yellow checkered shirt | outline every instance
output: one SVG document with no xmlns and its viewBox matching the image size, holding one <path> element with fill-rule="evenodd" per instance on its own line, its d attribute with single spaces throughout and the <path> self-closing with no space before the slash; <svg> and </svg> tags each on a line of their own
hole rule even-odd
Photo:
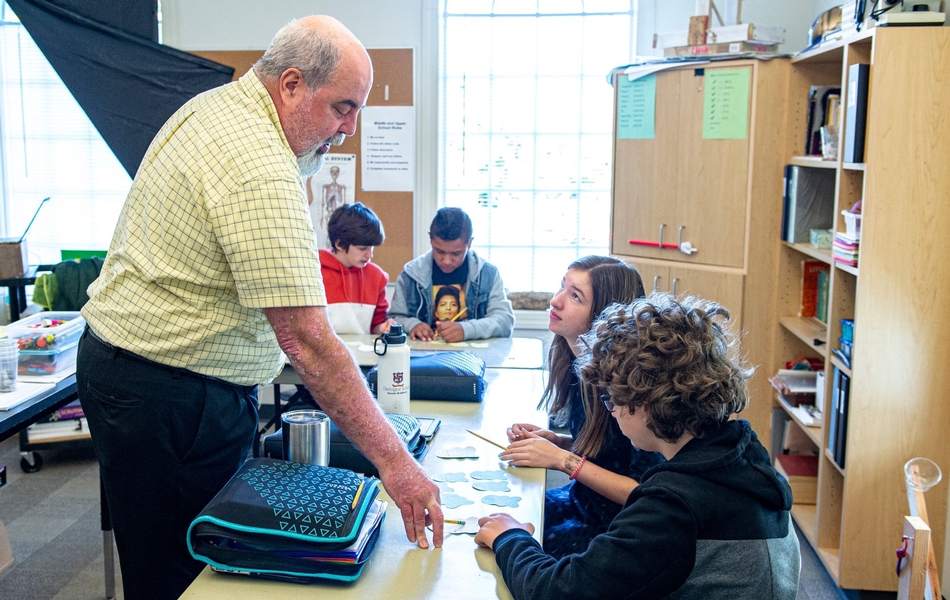
<svg viewBox="0 0 950 600">
<path fill-rule="evenodd" d="M 197 96 L 176 112 L 154 138 L 139 168 L 123 208 L 100 277 L 89 287 L 89 298 L 82 315 L 98 335 L 109 342 L 151 360 L 244 385 L 267 383 L 279 373 L 283 359 L 276 338 L 262 308 L 326 305 L 318 257 L 318 249 L 296 159 L 287 142 L 271 98 L 252 70 L 237 81 Z"/>
</svg>

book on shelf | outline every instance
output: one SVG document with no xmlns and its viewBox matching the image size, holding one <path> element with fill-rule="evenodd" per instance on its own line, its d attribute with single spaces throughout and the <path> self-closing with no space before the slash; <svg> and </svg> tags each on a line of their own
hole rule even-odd
<svg viewBox="0 0 950 600">
<path fill-rule="evenodd" d="M 828 413 L 829 417 L 828 421 L 828 437 L 827 448 L 830 453 L 834 455 L 837 440 L 840 396 L 839 392 L 840 378 L 841 371 L 835 366 L 833 369 L 832 389 Z"/>
<path fill-rule="evenodd" d="M 792 491 L 794 504 L 816 504 L 817 494 L 818 456 L 810 454 L 780 454 L 775 457 L 774 464 L 777 471 L 788 481 Z"/>
<path fill-rule="evenodd" d="M 810 243 L 810 229 L 830 229 L 834 223 L 834 201 L 836 172 L 832 169 L 812 168 L 788 164 L 785 168 L 785 183 L 783 203 L 783 215 L 782 240 L 791 243 Z"/>
<path fill-rule="evenodd" d="M 801 304 L 799 312 L 799 317 L 816 317 L 823 322 L 827 322 L 824 313 L 819 313 L 819 305 L 827 305 L 827 284 L 824 290 L 825 299 L 820 299 L 822 294 L 820 277 L 823 272 L 827 276 L 831 266 L 824 262 L 815 260 L 802 260 L 801 265 L 802 277 L 801 275 L 802 295 Z"/>
<path fill-rule="evenodd" d="M 830 121 L 828 111 L 832 104 L 830 96 L 838 96 L 840 103 L 841 86 L 811 86 L 809 91 L 807 113 L 807 127 L 804 148 L 804 155 L 821 155 L 820 128 Z"/>
<path fill-rule="evenodd" d="M 860 242 L 859 238 L 850 236 L 843 232 L 836 232 L 832 247 L 832 258 L 837 263 L 844 264 L 857 268 L 860 248 Z"/>
<path fill-rule="evenodd" d="M 830 268 L 819 272 L 818 281 L 818 296 L 817 300 L 816 313 L 815 317 L 826 325 L 828 321 L 828 299 L 830 283 Z"/>
<path fill-rule="evenodd" d="M 61 421 L 42 422 L 31 425 L 26 430 L 28 443 L 35 443 L 58 438 L 81 436 L 90 434 L 86 418 L 78 419 L 72 419 Z"/>
</svg>

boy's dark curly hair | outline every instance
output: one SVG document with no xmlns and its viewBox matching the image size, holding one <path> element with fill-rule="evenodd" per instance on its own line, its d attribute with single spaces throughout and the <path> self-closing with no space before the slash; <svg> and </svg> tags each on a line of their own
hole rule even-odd
<svg viewBox="0 0 950 600">
<path fill-rule="evenodd" d="M 738 338 L 724 325 L 730 316 L 728 310 L 714 302 L 691 297 L 679 301 L 668 293 L 655 293 L 629 304 L 615 304 L 606 308 L 587 333 L 580 337 L 577 371 L 582 380 L 608 394 L 621 411 L 645 407 L 649 414 L 648 426 L 656 436 L 669 442 L 677 442 L 685 432 L 701 438 L 705 429 L 741 411 L 748 405 L 747 382 L 754 372 L 741 357 Z"/>
</svg>

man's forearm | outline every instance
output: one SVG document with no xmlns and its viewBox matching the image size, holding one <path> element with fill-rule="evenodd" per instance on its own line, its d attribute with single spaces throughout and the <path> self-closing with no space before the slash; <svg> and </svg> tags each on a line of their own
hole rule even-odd
<svg viewBox="0 0 950 600">
<path fill-rule="evenodd" d="M 301 380 L 331 419 L 377 468 L 394 461 L 405 460 L 408 456 L 403 444 L 387 421 L 367 388 L 362 373 L 344 344 L 332 331 L 323 311 L 314 307 L 265 310 L 274 328 L 281 346 Z"/>
</svg>

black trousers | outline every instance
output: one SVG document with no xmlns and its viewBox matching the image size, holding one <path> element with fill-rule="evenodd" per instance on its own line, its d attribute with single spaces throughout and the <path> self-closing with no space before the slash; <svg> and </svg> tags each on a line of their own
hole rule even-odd
<svg viewBox="0 0 950 600">
<path fill-rule="evenodd" d="M 188 525 L 237 470 L 248 455 L 258 420 L 256 387 L 239 386 L 181 369 L 164 366 L 104 343 L 87 329 L 81 338 L 77 361 L 78 391 L 100 465 L 118 550 L 126 600 L 178 598 L 205 566 L 189 555 L 186 538 Z"/>
</svg>

